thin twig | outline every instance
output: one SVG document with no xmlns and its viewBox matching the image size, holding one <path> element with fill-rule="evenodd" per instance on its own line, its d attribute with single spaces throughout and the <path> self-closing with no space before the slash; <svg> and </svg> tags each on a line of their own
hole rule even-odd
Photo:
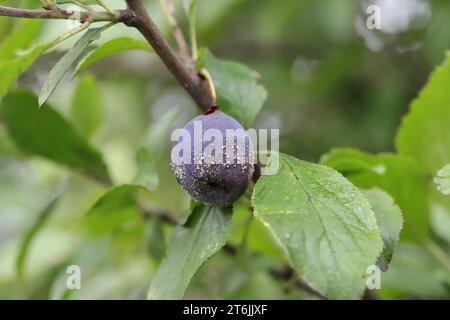
<svg viewBox="0 0 450 320">
<path fill-rule="evenodd" d="M 115 11 L 109 8 L 103 1 L 104 0 L 97 0 L 97 3 L 102 7 L 108 12 L 112 15 L 114 16 L 115 15 Z"/>
<path fill-rule="evenodd" d="M 157 217 L 163 221 L 171 225 L 175 226 L 179 224 L 178 219 L 173 215 L 171 213 L 164 210 L 156 209 L 150 209 L 143 206 L 140 206 L 139 210 L 143 218 L 147 219 L 153 217 Z"/>
<path fill-rule="evenodd" d="M 168 23 L 178 47 L 180 55 L 185 61 L 190 61 L 188 46 L 185 39 L 180 27 L 175 17 L 175 11 L 174 6 L 172 0 L 160 0 L 161 6 L 166 16 Z"/>
<path fill-rule="evenodd" d="M 285 266 L 286 267 L 278 268 L 274 268 L 270 269 L 270 274 L 275 278 L 279 279 L 288 280 L 292 279 L 295 272 L 292 268 Z M 324 296 L 312 288 L 303 280 L 299 278 L 295 282 L 296 286 L 307 293 L 320 299 L 327 299 Z"/>
</svg>

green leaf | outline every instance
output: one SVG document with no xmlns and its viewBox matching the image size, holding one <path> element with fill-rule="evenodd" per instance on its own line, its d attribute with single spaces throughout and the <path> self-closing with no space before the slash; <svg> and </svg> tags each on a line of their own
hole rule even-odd
<svg viewBox="0 0 450 320">
<path fill-rule="evenodd" d="M 429 225 L 429 218 L 428 214 L 429 210 L 428 200 L 429 192 L 429 181 L 422 169 L 412 158 L 406 156 L 387 153 L 373 154 L 366 153 L 353 149 L 335 148 L 321 158 L 321 163 L 331 167 L 339 171 L 357 187 L 365 189 L 377 187 L 389 193 L 402 210 L 404 218 L 404 227 L 400 239 L 414 242 L 418 241 L 417 237 L 428 237 Z"/>
<path fill-rule="evenodd" d="M 71 109 L 71 113 L 74 125 L 87 139 L 92 136 L 100 126 L 103 118 L 103 112 L 104 108 L 100 90 L 94 76 L 90 75 L 85 75 L 80 81 L 73 98 Z"/>
<path fill-rule="evenodd" d="M 0 99 L 4 96 L 19 77 L 22 73 L 30 67 L 33 63 L 49 46 L 44 45 L 40 45 L 32 49 L 16 58 L 12 60 L 6 61 L 0 61 Z"/>
<path fill-rule="evenodd" d="M 143 186 L 152 191 L 156 189 L 159 183 L 159 178 L 156 165 L 156 160 L 155 155 L 150 152 L 149 149 L 143 147 L 137 150 L 136 156 L 136 160 L 138 169 L 135 177 L 133 181 L 134 184 Z"/>
<path fill-rule="evenodd" d="M 406 298 L 415 298 L 448 299 L 448 289 L 450 285 L 450 271 L 443 266 L 438 260 L 422 247 L 410 245 L 400 244 L 396 250 L 396 253 L 390 265 L 389 271 L 383 274 L 382 283 L 382 294 L 384 290 L 394 291 L 398 294 L 392 298 Z"/>
<path fill-rule="evenodd" d="M 382 190 L 376 188 L 368 190 L 364 190 L 363 193 L 369 201 L 375 214 L 383 242 L 383 250 L 377 262 L 380 267 L 383 271 L 387 271 L 389 263 L 392 259 L 393 253 L 398 242 L 401 229 L 402 229 L 403 221 L 402 213 L 400 209 L 395 203 L 393 199 L 389 194 Z"/>
<path fill-rule="evenodd" d="M 0 48 L 0 61 L 10 60 L 16 57 L 19 52 L 17 51 L 26 49 L 30 44 L 37 36 L 41 29 L 42 24 L 42 20 L 26 20 L 21 22 L 19 26 L 12 31 L 5 40 L 1 43 Z"/>
<path fill-rule="evenodd" d="M 328 298 L 337 299 L 359 299 L 364 291 L 367 268 L 375 263 L 382 249 L 382 242 L 376 219 L 369 203 L 362 193 L 339 173 L 328 167 L 299 160 L 284 154 L 280 154 L 280 167 L 277 174 L 270 176 L 262 176 L 255 185 L 252 201 L 256 217 L 263 222 L 273 235 L 293 266 L 310 285 Z"/>
<path fill-rule="evenodd" d="M 31 227 L 26 233 L 19 248 L 19 252 L 16 259 L 16 270 L 19 277 L 23 276 L 24 267 L 30 246 L 34 238 L 45 224 L 48 219 L 54 211 L 55 208 L 59 200 L 60 196 L 58 195 L 52 199 L 40 213 L 38 217 L 34 222 Z"/>
<path fill-rule="evenodd" d="M 448 164 L 441 169 L 437 171 L 436 176 L 434 179 L 435 184 L 436 183 L 438 191 L 445 195 L 450 195 L 450 164 Z"/>
<path fill-rule="evenodd" d="M 256 82 L 259 76 L 256 72 L 241 64 L 234 62 L 225 61 L 217 59 L 212 53 L 205 49 L 200 49 L 200 64 L 209 71 L 213 79 L 217 94 L 217 102 L 223 111 L 231 115 L 241 122 L 243 126 L 247 128 L 251 126 L 256 116 L 262 107 L 267 97 L 267 93 L 264 87 Z"/>
<path fill-rule="evenodd" d="M 86 31 L 83 35 L 75 44 L 57 63 L 52 69 L 49 74 L 41 90 L 39 97 L 39 106 L 41 107 L 48 99 L 54 91 L 59 83 L 70 67 L 74 64 L 76 60 L 80 58 L 85 51 L 85 50 L 91 42 L 99 38 L 103 28 L 94 28 Z"/>
<path fill-rule="evenodd" d="M 431 224 L 434 234 L 449 245 L 450 245 L 450 214 L 448 210 L 442 206 L 438 204 L 433 204 L 431 212 Z"/>
<path fill-rule="evenodd" d="M 140 200 L 146 196 L 148 192 L 145 188 L 133 185 L 122 185 L 112 188 L 100 197 L 86 215 L 86 225 L 89 232 L 94 235 L 101 235 L 116 230 L 131 221 L 141 219 Z"/>
<path fill-rule="evenodd" d="M 195 26 L 195 14 L 196 4 L 196 0 L 185 0 L 183 1 L 184 5 L 184 8 L 190 22 L 191 24 L 192 22 Z"/>
<path fill-rule="evenodd" d="M 176 228 L 168 247 L 166 256 L 153 278 L 151 282 L 148 294 L 148 299 L 182 299 L 192 277 L 200 266 L 210 257 L 217 252 L 226 242 L 230 234 L 232 222 L 231 209 L 227 209 L 198 205 L 193 210 L 185 224 Z"/>
<path fill-rule="evenodd" d="M 149 228 L 147 232 L 146 242 L 147 246 L 147 250 L 150 257 L 157 261 L 161 261 L 165 254 L 166 250 L 166 246 L 163 229 L 163 224 L 161 219 L 157 218 L 151 223 Z"/>
<path fill-rule="evenodd" d="M 450 95 L 448 91 L 448 85 L 450 82 L 450 54 L 449 52 L 443 64 L 436 68 L 430 77 L 426 85 L 421 91 L 418 97 L 411 104 L 409 113 L 404 117 L 396 138 L 396 145 L 399 153 L 414 157 L 427 173 L 433 174 L 447 163 L 450 163 L 450 131 L 448 124 L 450 121 Z"/>
<path fill-rule="evenodd" d="M 69 289 L 66 284 L 68 275 L 67 273 L 67 267 L 71 265 L 75 265 L 79 266 L 82 273 L 82 281 L 87 284 L 91 282 L 93 278 L 104 265 L 105 261 L 111 253 L 111 246 L 110 239 L 105 237 L 103 238 L 85 240 L 70 257 L 66 259 L 60 264 L 61 268 L 53 271 L 49 280 L 52 279 L 51 287 L 48 294 L 48 299 L 55 300 L 67 300 L 72 298 L 77 292 L 77 290 Z"/>
<path fill-rule="evenodd" d="M 181 113 L 181 109 L 173 109 L 165 114 L 159 119 L 153 123 L 150 129 L 148 134 L 147 143 L 151 152 L 155 154 L 157 158 L 161 156 L 161 152 L 165 143 L 170 137 L 169 131 L 172 125 L 177 118 Z"/>
<path fill-rule="evenodd" d="M 138 167 L 138 171 L 133 182 L 135 184 L 144 186 L 151 190 L 155 190 L 159 184 L 159 177 L 157 171 L 158 162 L 160 161 L 163 142 L 167 140 L 168 131 L 173 123 L 180 113 L 180 110 L 176 109 L 167 113 L 161 119 L 154 123 L 149 131 L 148 138 L 147 147 L 143 147 L 138 150 L 136 156 Z"/>
<path fill-rule="evenodd" d="M 73 128 L 60 114 L 48 105 L 46 109 L 39 109 L 37 98 L 33 93 L 23 90 L 19 90 L 9 93 L 4 99 L 1 111 L 2 117 L 12 139 L 21 150 L 27 153 L 38 155 L 81 172 L 97 180 L 108 184 L 111 183 L 106 166 L 99 152 L 91 147 Z"/>
<path fill-rule="evenodd" d="M 274 241 L 272 236 L 267 232 L 265 227 L 260 220 L 253 218 L 253 210 L 247 198 L 241 197 L 238 201 L 233 204 L 233 224 L 232 233 L 228 242 L 236 247 L 243 246 L 243 239 L 245 239 L 245 248 L 248 252 L 269 258 L 270 257 L 281 264 L 285 261 L 283 253 Z M 248 220 L 252 217 L 250 221 Z"/>
<path fill-rule="evenodd" d="M 109 41 L 103 44 L 94 50 L 81 61 L 74 72 L 72 77 L 74 77 L 85 70 L 90 66 L 96 62 L 109 56 L 131 50 L 140 50 L 153 51 L 147 42 L 146 42 L 127 37 L 121 37 Z"/>
</svg>

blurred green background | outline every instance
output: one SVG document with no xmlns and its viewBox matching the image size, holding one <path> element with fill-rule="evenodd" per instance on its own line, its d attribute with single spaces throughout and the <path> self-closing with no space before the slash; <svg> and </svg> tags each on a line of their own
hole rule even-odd
<svg viewBox="0 0 450 320">
<path fill-rule="evenodd" d="M 239 61 L 258 71 L 269 96 L 255 123 L 257 128 L 280 128 L 280 150 L 302 159 L 315 161 L 332 147 L 342 146 L 358 148 L 370 152 L 393 151 L 394 137 L 403 115 L 434 67 L 443 61 L 446 49 L 450 48 L 450 2 L 446 0 L 379 0 L 367 1 L 345 0 L 227 0 L 213 1 L 199 0 L 198 5 L 198 28 L 199 45 L 210 48 L 219 58 Z M 142 219 L 127 224 L 109 234 L 97 236 L 87 232 L 84 222 L 85 214 L 107 188 L 44 159 L 27 156 L 15 149 L 0 121 L 0 299 L 40 299 L 62 298 L 87 299 L 121 299 L 144 298 L 149 280 L 159 262 L 147 252 L 154 221 Z M 147 144 L 158 123 L 174 109 L 183 110 L 172 127 L 183 125 L 199 112 L 187 94 L 180 88 L 155 55 L 144 51 L 134 51 L 111 57 L 95 64 L 87 73 L 94 76 L 100 93 L 98 103 L 102 105 L 101 126 L 91 142 L 103 155 L 115 184 L 132 183 L 137 170 L 136 153 L 140 147 Z M 253 221 L 249 240 L 250 260 L 243 262 L 220 252 L 203 266 L 190 285 L 186 298 L 247 298 L 252 299 L 311 298 L 308 293 L 297 289 L 288 281 L 275 278 L 267 271 L 269 266 L 283 263 L 282 256 L 260 224 Z M 450 277 L 425 250 L 403 243 L 394 255 L 393 268 L 383 277 L 382 290 L 376 293 L 382 298 L 449 298 L 449 289 L 441 281 Z M 159 185 L 154 194 L 158 206 L 182 217 L 189 209 L 189 199 L 176 183 L 166 160 L 158 165 Z M 19 85 L 38 91 L 51 68 L 75 40 L 71 39 L 40 58 L 19 80 Z M 19 277 L 16 270 L 16 259 L 25 235 L 57 189 L 62 191 L 61 199 L 52 214 L 33 239 L 25 262 L 23 275 Z M 50 100 L 51 105 L 70 119 L 70 109 L 79 79 L 65 79 Z M 82 266 L 82 290 L 64 292 L 66 269 L 71 263 Z M 382 30 L 369 31 L 365 27 L 365 7 L 376 2 L 382 9 Z M 52 21 L 44 24 L 36 43 L 51 40 L 63 30 L 66 22 Z M 168 28 L 157 0 L 145 2 L 152 17 L 169 38 Z M 249 206 L 242 200 L 234 222 L 237 227 L 232 241 L 239 243 Z M 141 39 L 135 31 L 123 26 L 114 26 L 96 44 L 124 35 Z M 10 33 L 19 20 L 0 16 L 0 39 Z M 175 0 L 179 22 L 186 32 L 188 25 L 179 0 Z M 169 137 L 161 146 L 163 157 L 169 158 Z M 113 8 L 124 8 L 123 1 L 106 1 Z M 4 5 L 18 6 L 18 1 L 0 1 Z M 170 226 L 163 229 L 166 238 L 170 237 Z M 24 1 L 23 7 L 38 1 Z"/>
</svg>

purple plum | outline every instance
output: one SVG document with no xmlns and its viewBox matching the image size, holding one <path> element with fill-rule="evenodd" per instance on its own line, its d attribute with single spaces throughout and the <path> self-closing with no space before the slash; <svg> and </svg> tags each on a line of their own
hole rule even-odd
<svg viewBox="0 0 450 320">
<path fill-rule="evenodd" d="M 182 132 L 172 149 L 172 160 L 171 164 L 175 177 L 182 187 L 194 198 L 199 201 L 213 206 L 222 207 L 228 206 L 237 200 L 246 190 L 254 172 L 254 158 L 252 142 L 249 135 L 236 119 L 212 107 L 211 110 L 191 120 L 178 134 Z"/>
</svg>

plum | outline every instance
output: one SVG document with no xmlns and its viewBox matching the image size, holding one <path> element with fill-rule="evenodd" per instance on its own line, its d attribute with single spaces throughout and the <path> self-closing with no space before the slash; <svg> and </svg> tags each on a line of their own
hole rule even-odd
<svg viewBox="0 0 450 320">
<path fill-rule="evenodd" d="M 233 203 L 244 193 L 254 173 L 254 159 L 253 148 L 250 137 L 238 121 L 215 108 L 211 108 L 209 111 L 193 119 L 181 130 L 183 139 L 180 139 L 180 133 L 178 133 L 178 143 L 173 146 L 172 153 L 171 167 L 178 182 L 192 197 L 199 201 L 213 206 L 224 207 Z"/>
</svg>

